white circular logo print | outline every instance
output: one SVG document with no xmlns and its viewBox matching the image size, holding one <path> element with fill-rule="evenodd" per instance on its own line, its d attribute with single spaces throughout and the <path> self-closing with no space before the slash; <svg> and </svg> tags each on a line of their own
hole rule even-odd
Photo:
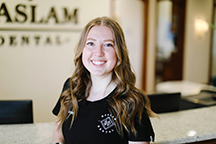
<svg viewBox="0 0 216 144">
<path fill-rule="evenodd" d="M 97 126 L 99 131 L 103 132 L 101 133 L 106 133 L 108 134 L 114 132 L 114 128 L 115 124 L 114 125 L 113 119 L 115 122 L 116 118 L 110 114 L 104 114 L 102 115 L 101 116 L 99 121 L 98 119 L 98 124 Z"/>
</svg>

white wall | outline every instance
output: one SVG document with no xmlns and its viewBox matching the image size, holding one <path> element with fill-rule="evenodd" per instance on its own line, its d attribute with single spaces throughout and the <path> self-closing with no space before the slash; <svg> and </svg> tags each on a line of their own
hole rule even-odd
<svg viewBox="0 0 216 144">
<path fill-rule="evenodd" d="M 51 111 L 60 95 L 63 83 L 72 73 L 74 68 L 73 64 L 74 48 L 77 42 L 82 27 L 90 20 L 99 16 L 111 16 L 111 0 L 90 0 L 92 1 L 84 0 L 45 0 L 30 1 L 24 0 L 0 0 L 0 4 L 5 3 L 12 18 L 16 17 L 15 6 L 18 4 L 22 4 L 26 5 L 26 10 L 22 7 L 19 9 L 28 13 L 28 17 L 30 17 L 30 5 L 37 5 L 37 16 L 38 21 L 42 17 L 47 17 L 50 7 L 54 6 L 58 13 L 58 17 L 62 18 L 61 8 L 66 7 L 72 10 L 77 7 L 79 20 L 77 25 L 69 23 L 65 24 L 55 24 L 52 19 L 48 24 L 31 24 L 29 19 L 24 23 L 5 23 L 5 17 L 1 16 L 0 19 L 0 28 L 34 28 L 43 28 L 47 29 L 52 28 L 63 28 L 74 29 L 77 31 L 24 31 L 10 30 L 0 31 L 0 37 L 4 37 L 5 41 L 4 45 L 0 46 L 0 100 L 23 99 L 33 99 L 34 122 L 43 122 L 54 121 L 55 117 L 52 115 Z M 22 45 L 22 36 L 29 36 L 29 44 Z M 11 36 L 15 36 L 17 44 L 13 46 L 9 45 Z M 40 35 L 40 42 L 37 46 L 34 37 Z M 46 39 L 48 36 L 51 40 L 51 44 L 45 44 Z M 59 46 L 56 39 L 59 36 L 62 42 Z M 24 18 L 20 14 L 20 19 Z"/>
<path fill-rule="evenodd" d="M 136 75 L 137 80 L 136 83 L 137 87 L 141 88 L 142 82 L 142 76 L 143 56 L 143 43 L 144 37 L 143 39 L 144 31 L 144 5 L 143 1 L 137 0 L 114 0 L 114 16 L 113 16 L 119 23 L 121 25 L 125 35 L 126 42 L 128 49 L 129 53 L 129 57 L 131 61 L 131 64 Z"/>
<path fill-rule="evenodd" d="M 195 18 L 199 17 L 203 17 L 205 18 L 207 22 L 211 22 L 212 14 L 212 7 L 213 1 L 211 0 L 187 0 L 186 15 L 186 22 L 185 41 L 184 56 L 183 79 L 186 80 L 203 83 L 208 83 L 209 70 L 209 66 L 210 60 L 209 62 L 210 50 L 210 39 L 211 39 L 210 35 L 210 31 L 207 32 L 203 38 L 200 38 L 195 35 L 194 26 L 194 24 Z"/>
</svg>

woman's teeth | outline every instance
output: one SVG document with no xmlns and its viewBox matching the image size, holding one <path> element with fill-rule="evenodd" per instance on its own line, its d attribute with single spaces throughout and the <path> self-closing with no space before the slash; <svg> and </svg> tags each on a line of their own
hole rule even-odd
<svg viewBox="0 0 216 144">
<path fill-rule="evenodd" d="M 93 61 L 92 60 L 93 64 L 98 65 L 104 64 L 106 62 L 104 61 Z"/>
</svg>

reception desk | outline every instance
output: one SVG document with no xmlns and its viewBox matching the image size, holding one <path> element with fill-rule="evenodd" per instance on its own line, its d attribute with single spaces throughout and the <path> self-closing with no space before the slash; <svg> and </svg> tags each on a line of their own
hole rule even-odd
<svg viewBox="0 0 216 144">
<path fill-rule="evenodd" d="M 187 143 L 200 141 L 204 141 L 212 139 L 216 139 L 216 106 L 211 106 L 213 107 L 208 107 L 195 109 L 176 112 L 160 114 L 159 113 L 160 119 L 156 118 L 151 119 L 155 132 L 156 138 L 154 143 L 158 144 L 171 143 L 169 144 L 178 143 Z M 52 137 L 53 123 L 34 123 L 36 124 L 31 124 L 9 125 L 0 125 L 0 144 L 15 144 L 13 143 L 22 144 L 52 144 Z"/>
<path fill-rule="evenodd" d="M 213 106 L 209 107 L 193 109 L 169 113 L 159 114 L 160 118 L 160 119 L 155 118 L 151 119 L 156 135 L 156 139 L 155 143 L 158 143 L 162 144 L 167 143 L 171 144 L 182 143 L 190 143 L 200 141 L 208 141 L 206 140 L 216 139 L 216 106 Z"/>
</svg>

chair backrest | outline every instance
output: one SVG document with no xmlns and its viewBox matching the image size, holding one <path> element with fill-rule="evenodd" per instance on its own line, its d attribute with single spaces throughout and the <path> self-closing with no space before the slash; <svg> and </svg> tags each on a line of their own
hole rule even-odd
<svg viewBox="0 0 216 144">
<path fill-rule="evenodd" d="M 152 94 L 148 94 L 149 100 L 150 98 L 151 105 L 151 109 L 156 113 L 161 113 L 177 111 L 179 110 L 181 97 L 181 93 L 156 93 Z"/>
<path fill-rule="evenodd" d="M 0 124 L 16 124 L 29 123 L 33 123 L 33 107 L 32 100 L 1 100 L 0 103 Z"/>
</svg>

